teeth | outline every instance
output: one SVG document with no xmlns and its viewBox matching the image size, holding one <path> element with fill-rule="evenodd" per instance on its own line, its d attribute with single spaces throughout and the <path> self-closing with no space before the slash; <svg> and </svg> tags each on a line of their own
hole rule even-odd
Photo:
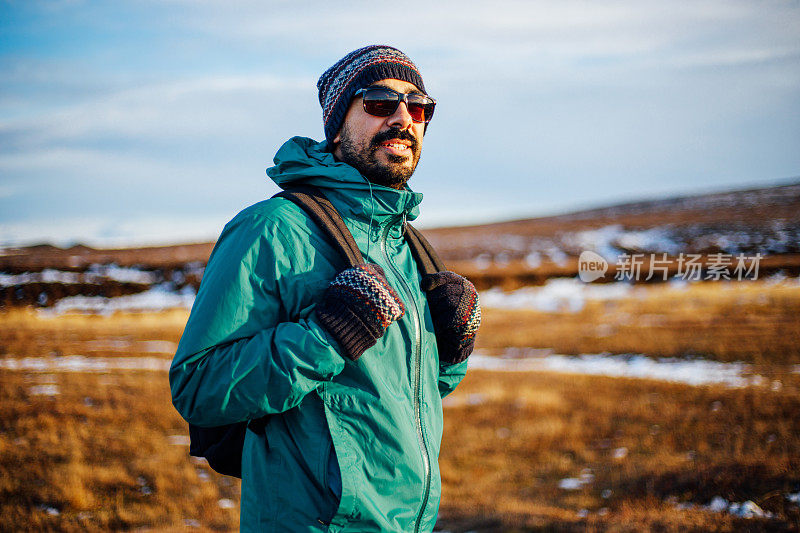
<svg viewBox="0 0 800 533">
<path fill-rule="evenodd" d="M 403 150 L 408 148 L 408 146 L 403 144 L 397 143 L 387 143 L 386 146 L 395 149 L 399 150 Z"/>
</svg>

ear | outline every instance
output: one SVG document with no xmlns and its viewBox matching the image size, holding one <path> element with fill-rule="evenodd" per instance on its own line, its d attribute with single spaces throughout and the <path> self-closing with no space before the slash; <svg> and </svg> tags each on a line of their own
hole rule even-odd
<svg viewBox="0 0 800 533">
<path fill-rule="evenodd" d="M 342 156 L 341 149 L 341 142 L 342 140 L 341 129 L 331 141 L 329 148 L 330 152 L 334 155 L 335 159 L 341 160 Z"/>
</svg>

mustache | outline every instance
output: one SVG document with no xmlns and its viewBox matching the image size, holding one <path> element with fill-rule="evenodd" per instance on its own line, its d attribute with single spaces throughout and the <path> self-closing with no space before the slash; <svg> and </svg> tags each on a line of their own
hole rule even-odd
<svg viewBox="0 0 800 533">
<path fill-rule="evenodd" d="M 412 143 L 410 147 L 412 151 L 416 152 L 418 142 L 415 136 L 410 131 L 397 128 L 392 128 L 383 132 L 380 132 L 373 137 L 371 144 L 375 149 L 382 143 L 394 139 L 406 140 Z"/>
</svg>

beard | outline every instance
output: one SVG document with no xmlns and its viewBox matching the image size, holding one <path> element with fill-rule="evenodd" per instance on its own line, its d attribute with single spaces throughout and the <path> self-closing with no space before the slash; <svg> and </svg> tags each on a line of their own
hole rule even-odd
<svg viewBox="0 0 800 533">
<path fill-rule="evenodd" d="M 363 176 L 373 183 L 397 189 L 401 189 L 407 182 L 413 173 L 419 160 L 420 154 L 419 144 L 414 136 L 407 130 L 392 128 L 384 132 L 380 132 L 369 140 L 355 141 L 346 125 L 342 129 L 340 148 L 342 161 L 357 169 Z M 393 139 L 398 139 L 410 141 L 411 165 L 407 165 L 408 156 L 401 156 L 390 154 L 384 154 L 388 162 L 382 162 L 378 160 L 378 152 L 381 148 L 381 143 Z"/>
</svg>

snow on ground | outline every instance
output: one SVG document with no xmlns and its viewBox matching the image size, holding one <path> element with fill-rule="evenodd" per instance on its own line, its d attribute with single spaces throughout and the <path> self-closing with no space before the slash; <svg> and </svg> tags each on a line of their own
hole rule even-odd
<svg viewBox="0 0 800 533">
<path fill-rule="evenodd" d="M 150 353 L 158 353 L 173 354 L 177 349 L 177 344 L 171 341 L 161 340 L 133 341 L 127 338 L 104 338 L 87 341 L 86 346 L 91 350 L 111 352 L 125 352 L 134 351 Z"/>
<path fill-rule="evenodd" d="M 643 294 L 646 289 L 627 282 L 595 283 L 586 283 L 577 278 L 551 278 L 544 285 L 525 287 L 508 292 L 496 286 L 479 294 L 481 306 L 485 308 L 510 309 L 528 309 L 546 312 L 568 312 L 575 313 L 581 311 L 588 301 L 601 301 L 618 300 Z M 764 278 L 769 285 L 790 288 L 800 288 L 800 277 L 788 277 L 780 272 Z M 674 276 L 668 282 L 670 287 L 676 289 L 686 289 L 692 282 Z"/>
<path fill-rule="evenodd" d="M 103 297 L 75 296 L 62 298 L 50 309 L 41 310 L 41 314 L 61 314 L 69 312 L 77 312 L 101 314 L 110 314 L 117 311 L 159 311 L 174 308 L 183 308 L 190 309 L 194 302 L 195 293 L 191 286 L 186 286 L 178 292 L 172 290 L 166 286 L 156 286 L 146 291 L 131 295 L 111 298 Z"/>
<path fill-rule="evenodd" d="M 81 355 L 70 355 L 72 356 L 48 357 L 0 358 L 0 369 L 42 372 L 74 372 L 101 373 L 116 370 L 134 370 L 165 371 L 169 370 L 171 361 L 163 358 L 147 357 L 114 357 L 110 358 L 98 357 L 89 357 Z"/>
<path fill-rule="evenodd" d="M 750 366 L 743 363 L 725 363 L 700 359 L 675 359 L 669 358 L 653 359 L 643 355 L 622 355 L 588 354 L 576 356 L 557 355 L 535 356 L 527 356 L 518 349 L 508 349 L 502 356 L 492 356 L 477 351 L 470 356 L 468 365 L 470 369 L 519 372 L 534 371 L 546 371 L 575 374 L 648 379 L 681 383 L 696 386 L 712 384 L 723 384 L 733 387 L 762 384 L 765 380 L 760 376 L 747 376 Z"/>
<path fill-rule="evenodd" d="M 591 469 L 586 468 L 581 471 L 579 478 L 564 478 L 560 480 L 558 486 L 563 490 L 577 490 L 586 485 L 590 485 L 595 481 L 595 477 Z"/>
<path fill-rule="evenodd" d="M 171 435 L 167 437 L 168 441 L 171 445 L 182 446 L 190 446 L 190 437 L 182 434 L 176 435 Z"/>
<path fill-rule="evenodd" d="M 149 341 L 143 341 L 137 344 L 137 345 L 141 351 L 152 353 L 158 353 L 173 354 L 177 351 L 177 346 L 174 342 L 161 340 L 153 340 Z"/>
<path fill-rule="evenodd" d="M 694 386 L 721 384 L 733 387 L 770 384 L 763 376 L 750 374 L 751 366 L 743 363 L 725 363 L 701 359 L 652 358 L 642 355 L 587 354 L 576 356 L 550 354 L 546 350 L 509 348 L 499 355 L 489 355 L 479 350 L 475 351 L 469 359 L 468 366 L 470 370 L 485 370 L 503 372 L 548 372 L 655 380 L 682 383 Z M 80 355 L 53 357 L 0 358 L 0 369 L 42 372 L 105 372 L 113 370 L 141 370 L 164 371 L 169 369 L 170 360 L 153 357 L 89 357 Z M 176 346 L 169 341 L 145 341 L 138 343 L 145 352 L 170 354 L 175 351 Z M 473 394 L 463 398 L 448 398 L 447 407 L 484 404 L 487 399 L 483 394 Z M 771 381 L 771 390 L 781 391 L 780 381 Z M 799 366 L 794 372 L 800 372 Z"/>
<path fill-rule="evenodd" d="M 616 262 L 623 250 L 639 250 L 675 254 L 683 250 L 685 244 L 674 234 L 674 230 L 670 227 L 656 227 L 645 230 L 626 230 L 622 225 L 614 224 L 591 230 L 587 230 L 564 234 L 562 238 L 563 245 L 570 251 L 579 251 L 588 250 L 595 251 L 609 261 Z"/>
<path fill-rule="evenodd" d="M 600 284 L 587 284 L 575 278 L 554 278 L 549 280 L 542 286 L 521 288 L 510 292 L 506 292 L 499 288 L 492 288 L 480 293 L 480 302 L 482 307 L 489 308 L 512 309 L 532 309 L 545 312 L 579 312 L 588 300 L 616 300 L 630 296 L 634 290 L 633 285 L 623 282 Z"/>
<path fill-rule="evenodd" d="M 0 287 L 10 287 L 36 283 L 50 283 L 71 284 L 86 283 L 97 284 L 110 280 L 125 283 L 134 283 L 148 285 L 155 283 L 157 279 L 156 273 L 141 270 L 134 268 L 120 267 L 111 263 L 111 265 L 93 265 L 84 273 L 65 271 L 54 269 L 45 269 L 40 272 L 28 272 L 20 274 L 10 274 L 0 273 Z"/>
<path fill-rule="evenodd" d="M 0 273 L 0 287 L 9 287 L 34 283 L 51 283 L 72 284 L 81 283 L 80 273 L 62 271 L 51 269 L 46 269 L 40 272 L 16 274 L 10 274 Z"/>
<path fill-rule="evenodd" d="M 640 355 L 629 356 L 591 355 L 572 356 L 554 355 L 527 357 L 490 356 L 476 351 L 469 359 L 469 370 L 516 371 L 543 371 L 659 380 L 684 383 L 691 385 L 724 384 L 735 387 L 761 383 L 764 379 L 759 376 L 744 376 L 749 366 L 739 363 L 722 363 L 704 360 L 653 359 Z M 154 357 L 90 357 L 79 355 L 54 357 L 0 358 L 0 369 L 41 372 L 106 372 L 116 370 L 135 370 L 168 371 L 171 360 Z M 483 394 L 472 394 L 456 403 L 452 403 L 447 406 L 464 405 L 478 405 L 487 401 Z M 516 355 L 520 351 L 508 350 Z"/>
<path fill-rule="evenodd" d="M 219 508 L 224 509 L 235 509 L 236 507 L 236 503 L 232 500 L 227 498 L 223 498 L 218 500 L 217 504 Z"/>
<path fill-rule="evenodd" d="M 154 272 L 145 271 L 134 268 L 124 267 L 120 267 L 114 264 L 102 265 L 104 264 L 94 264 L 89 268 L 88 272 L 108 279 L 120 282 L 135 283 L 149 285 L 156 282 L 157 277 Z"/>
<path fill-rule="evenodd" d="M 774 515 L 761 509 L 757 504 L 750 500 L 743 502 L 729 502 L 724 498 L 716 495 L 708 505 L 699 506 L 689 503 L 678 504 L 677 508 L 684 510 L 695 509 L 699 508 L 707 511 L 716 512 L 724 512 L 742 518 L 774 518 Z"/>
<path fill-rule="evenodd" d="M 55 396 L 60 394 L 60 388 L 55 384 L 45 384 L 41 385 L 33 386 L 28 389 L 29 394 L 34 396 L 36 395 L 51 396 Z"/>
</svg>

